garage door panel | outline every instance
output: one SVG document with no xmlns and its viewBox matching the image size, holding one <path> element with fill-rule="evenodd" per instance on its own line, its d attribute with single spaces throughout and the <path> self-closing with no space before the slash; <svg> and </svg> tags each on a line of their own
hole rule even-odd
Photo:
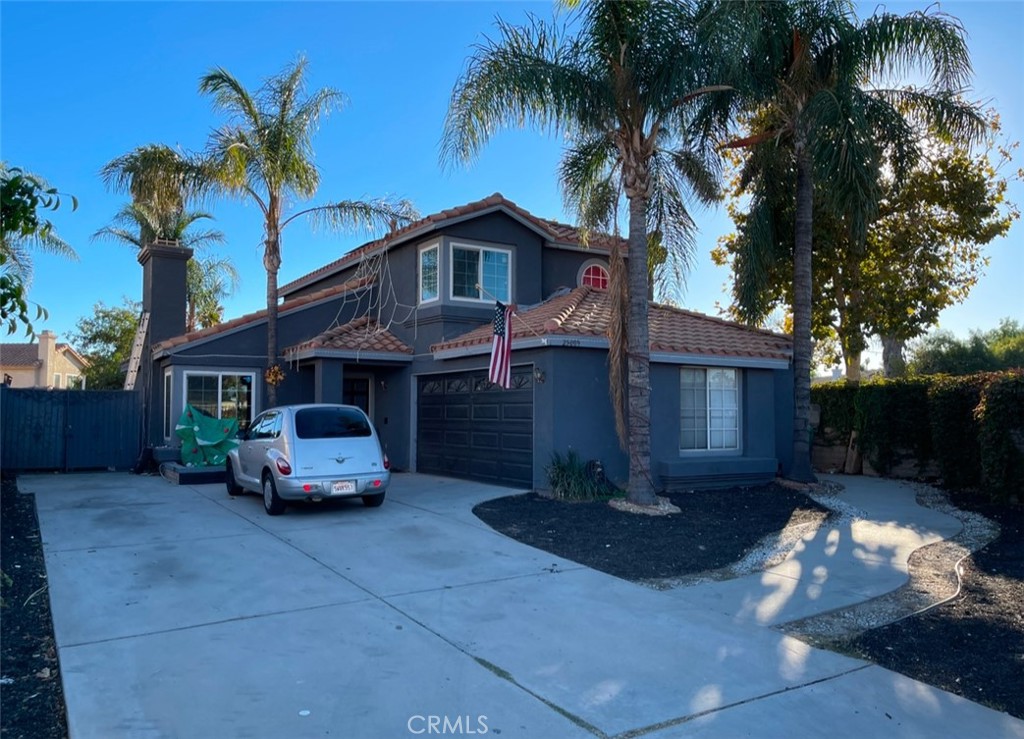
<svg viewBox="0 0 1024 739">
<path fill-rule="evenodd" d="M 417 469 L 421 471 L 528 487 L 532 485 L 533 465 L 533 404 L 532 369 L 513 368 L 513 390 L 502 390 L 489 382 L 484 371 L 458 373 L 419 379 L 417 434 Z"/>
</svg>

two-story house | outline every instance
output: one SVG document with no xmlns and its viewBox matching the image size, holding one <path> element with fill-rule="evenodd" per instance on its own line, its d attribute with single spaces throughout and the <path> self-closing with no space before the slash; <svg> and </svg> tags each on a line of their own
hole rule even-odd
<svg viewBox="0 0 1024 739">
<path fill-rule="evenodd" d="M 8 386 L 19 388 L 71 389 L 85 389 L 85 371 L 89 366 L 89 361 L 68 344 L 57 342 L 55 333 L 45 329 L 38 336 L 38 341 L 31 343 L 0 343 L 0 375 Z"/>
<path fill-rule="evenodd" d="M 625 481 L 628 461 L 617 440 L 608 388 L 608 254 L 623 243 L 605 235 L 583 246 L 576 228 L 536 217 L 497 193 L 485 199 L 422 218 L 281 287 L 278 332 L 285 378 L 278 388 L 278 403 L 341 402 L 362 406 L 370 415 L 396 468 L 544 489 L 551 453 L 575 450 L 586 460 L 599 460 L 612 480 Z M 789 467 L 792 441 L 792 371 L 790 338 L 688 311 L 652 304 L 650 313 L 652 426 L 652 474 L 665 489 L 768 480 Z M 174 426 L 186 402 L 217 417 L 238 417 L 244 426 L 265 404 L 266 314 L 260 311 L 183 336 L 169 333 L 169 323 L 152 336 L 151 445 L 174 444 Z M 503 390 L 487 381 L 495 300 L 518 306 L 512 322 L 512 388 Z M 139 256 L 146 272 L 144 303 L 157 326 L 174 282 L 153 276 L 165 261 L 174 273 L 183 275 L 183 250 L 163 248 Z M 166 315 L 184 315 L 174 303 Z"/>
</svg>

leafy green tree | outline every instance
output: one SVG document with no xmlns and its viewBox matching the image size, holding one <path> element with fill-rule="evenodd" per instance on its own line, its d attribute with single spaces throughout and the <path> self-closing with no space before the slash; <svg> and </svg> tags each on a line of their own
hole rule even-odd
<svg viewBox="0 0 1024 739">
<path fill-rule="evenodd" d="M 306 61 L 302 57 L 268 80 L 253 94 L 225 69 L 216 68 L 200 79 L 199 92 L 212 96 L 214 108 L 226 115 L 228 122 L 212 134 L 207 149 L 208 163 L 215 173 L 212 185 L 219 192 L 256 203 L 264 219 L 264 265 L 267 275 L 267 369 L 277 365 L 278 274 L 282 262 L 281 237 L 283 230 L 296 219 L 305 218 L 317 225 L 333 228 L 384 229 L 409 220 L 416 213 L 409 202 L 343 200 L 301 209 L 286 215 L 289 202 L 307 200 L 317 193 L 320 177 L 313 160 L 312 138 L 322 117 L 342 103 L 342 93 L 330 88 L 322 88 L 307 96 L 305 90 Z M 268 398 L 271 405 L 276 403 L 276 385 L 268 384 Z"/>
<path fill-rule="evenodd" d="M 896 181 L 891 172 L 883 170 L 879 183 L 881 195 L 877 209 L 870 217 L 864 244 L 853 243 L 849 224 L 829 210 L 828 197 L 816 187 L 814 211 L 814 241 L 831 247 L 815 250 L 813 289 L 812 334 L 818 347 L 835 338 L 849 379 L 859 379 L 861 356 L 870 335 L 880 335 L 886 348 L 887 375 L 893 374 L 902 343 L 922 334 L 935 323 L 941 310 L 966 298 L 986 263 L 983 246 L 1006 233 L 1019 214 L 1015 205 L 1005 200 L 1008 178 L 999 174 L 1017 143 L 998 143 L 999 117 L 989 117 L 989 136 L 983 149 L 974 155 L 959 144 L 947 144 L 933 138 L 925 145 L 922 157 L 902 181 Z M 792 304 L 792 264 L 783 256 L 792 250 L 793 210 L 785 200 L 773 213 L 783 239 L 777 246 L 777 258 L 767 265 L 766 290 L 758 296 L 759 303 L 745 314 L 760 321 L 776 309 Z M 737 311 L 743 277 L 750 264 L 743 261 L 749 250 L 748 218 L 738 192 L 728 208 L 738 230 L 722 239 L 712 254 L 717 264 L 733 264 L 733 310 Z"/>
<path fill-rule="evenodd" d="M 610 337 L 610 386 L 620 436 L 629 454 L 628 498 L 638 504 L 652 504 L 655 500 L 650 457 L 650 399 L 648 298 L 661 249 L 686 261 L 692 242 L 692 222 L 683 196 L 692 193 L 705 202 L 717 197 L 715 164 L 703 142 L 690 139 L 694 101 L 725 88 L 714 85 L 715 59 L 700 42 L 692 5 L 682 3 L 598 1 L 580 5 L 575 16 L 580 31 L 566 38 L 559 27 L 535 19 L 524 28 L 497 21 L 499 38 L 478 44 L 453 91 L 443 133 L 442 160 L 447 163 L 472 161 L 497 129 L 530 125 L 553 132 L 569 134 L 571 144 L 562 161 L 560 177 L 566 203 L 584 227 L 614 230 L 620 200 L 625 198 L 628 221 L 628 252 L 625 267 L 617 250 L 612 255 L 613 330 Z M 652 240 L 655 247 L 654 263 L 649 262 Z"/>
<path fill-rule="evenodd" d="M 3 199 L 0 214 L 0 321 L 6 325 L 9 334 L 16 333 L 19 324 L 25 326 L 27 335 L 34 336 L 32 320 L 39 320 L 47 315 L 45 309 L 36 305 L 33 319 L 26 293 L 32 277 L 32 250 L 38 250 L 58 254 L 76 260 L 78 254 L 55 232 L 52 222 L 40 215 L 40 211 L 55 211 L 62 205 L 61 194 L 40 177 L 16 167 L 8 168 L 6 162 L 0 162 L 0 195 Z M 71 195 L 71 210 L 77 209 L 77 200 Z"/>
<path fill-rule="evenodd" d="M 94 234 L 93 238 L 113 240 L 140 249 L 155 239 L 174 241 L 181 247 L 201 251 L 211 244 L 223 242 L 224 238 L 220 231 L 208 230 L 197 231 L 192 228 L 198 221 L 213 218 L 209 214 L 202 212 L 186 212 L 176 207 L 169 212 L 160 212 L 154 207 L 141 202 L 133 202 L 123 207 L 115 217 L 114 224 L 102 228 Z M 207 257 L 188 261 L 186 277 L 186 332 L 219 323 L 222 311 L 220 303 L 236 289 L 238 282 L 238 273 L 232 262 L 226 258 Z"/>
<path fill-rule="evenodd" d="M 107 306 L 101 301 L 95 304 L 93 315 L 80 318 L 76 324 L 76 331 L 72 336 L 72 341 L 81 353 L 89 359 L 91 365 L 85 369 L 86 387 L 97 390 L 108 389 L 122 389 L 126 370 L 138 324 L 140 304 L 125 298 L 122 306 Z"/>
<path fill-rule="evenodd" d="M 938 331 L 928 335 L 912 346 L 908 367 L 915 374 L 938 374 L 963 375 L 986 371 L 996 371 L 1024 367 L 1024 327 L 1018 321 L 1006 318 L 1000 322 L 999 327 L 988 332 L 974 331 L 965 339 L 959 338 L 947 331 Z"/>
<path fill-rule="evenodd" d="M 919 140 L 926 129 L 944 138 L 972 142 L 983 132 L 984 123 L 976 108 L 960 100 L 959 93 L 970 77 L 970 61 L 962 27 L 956 20 L 938 13 L 912 13 L 905 16 L 881 13 L 859 22 L 850 3 L 827 0 L 809 0 L 797 3 L 762 2 L 713 4 L 717 22 L 734 28 L 734 44 L 720 50 L 740 62 L 736 83 L 752 127 L 748 135 L 730 141 L 728 147 L 750 149 L 739 178 L 742 191 L 750 197 L 737 263 L 744 267 L 736 289 L 741 316 L 755 323 L 771 293 L 771 265 L 782 258 L 792 262 L 792 305 L 794 333 L 794 396 L 793 479 L 814 480 L 810 464 L 810 382 L 813 345 L 813 302 L 812 258 L 835 246 L 815 240 L 816 216 L 823 210 L 842 222 L 854 246 L 865 243 L 868 225 L 879 208 L 883 162 L 889 164 L 897 181 L 905 180 L 920 155 Z M 886 87 L 885 82 L 908 70 L 923 70 L 928 82 L 921 86 Z M 815 194 L 822 196 L 821 208 L 815 208 Z M 788 208 L 792 218 L 777 217 Z M 780 244 L 793 244 L 789 255 Z"/>
</svg>

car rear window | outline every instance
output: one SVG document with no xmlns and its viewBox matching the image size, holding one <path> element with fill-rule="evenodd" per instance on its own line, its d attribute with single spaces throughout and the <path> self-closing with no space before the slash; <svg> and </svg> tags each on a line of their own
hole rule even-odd
<svg viewBox="0 0 1024 739">
<path fill-rule="evenodd" d="M 295 417 L 295 427 L 297 437 L 303 439 L 313 439 L 359 437 L 367 437 L 373 435 L 367 419 L 359 410 L 339 408 L 308 408 L 297 410 Z"/>
</svg>

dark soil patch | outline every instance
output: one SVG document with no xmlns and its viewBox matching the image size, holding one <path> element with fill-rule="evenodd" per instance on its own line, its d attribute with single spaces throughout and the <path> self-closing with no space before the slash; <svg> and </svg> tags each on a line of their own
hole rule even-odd
<svg viewBox="0 0 1024 739">
<path fill-rule="evenodd" d="M 977 512 L 1000 524 L 1001 532 L 997 539 L 964 561 L 962 592 L 951 601 L 926 612 L 865 633 L 850 641 L 839 645 L 841 649 L 918 680 L 1024 719 L 1024 509 L 995 505 L 965 494 L 953 493 L 950 500 L 959 508 Z"/>
<path fill-rule="evenodd" d="M 828 510 L 801 493 L 773 484 L 765 486 L 690 492 L 666 495 L 683 512 L 667 516 L 650 516 L 619 511 L 602 502 L 567 502 L 545 498 L 533 493 L 496 499 L 476 506 L 473 512 L 490 526 L 518 541 L 609 574 L 634 581 L 685 576 L 713 570 L 735 563 L 762 539 L 790 524 L 824 520 Z"/>
<path fill-rule="evenodd" d="M 19 494 L 14 478 L 4 477 L 0 482 L 0 518 L 2 522 L 2 545 L 0 549 L 0 568 L 6 576 L 1 589 L 4 605 L 0 614 L 0 713 L 2 720 L 0 735 L 14 739 L 43 739 L 67 737 L 66 713 L 51 618 L 47 580 L 36 511 L 34 496 Z"/>
</svg>

